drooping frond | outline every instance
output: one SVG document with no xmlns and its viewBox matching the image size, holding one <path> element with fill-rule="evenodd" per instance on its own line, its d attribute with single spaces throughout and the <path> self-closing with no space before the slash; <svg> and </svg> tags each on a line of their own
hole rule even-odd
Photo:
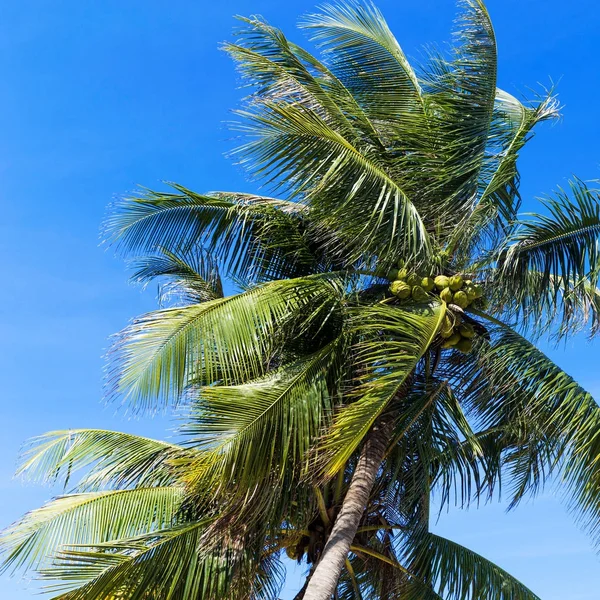
<svg viewBox="0 0 600 600">
<path fill-rule="evenodd" d="M 529 220 L 522 222 L 495 257 L 498 266 L 488 271 L 489 287 L 494 305 L 499 313 L 518 317 L 524 324 L 534 326 L 537 333 L 544 333 L 547 329 L 543 324 L 554 325 L 559 336 L 578 327 L 577 318 L 595 314 L 596 303 L 595 299 L 600 273 L 600 194 L 577 179 L 570 183 L 571 195 L 559 189 L 556 199 L 550 199 L 544 202 L 549 215 L 533 214 Z M 562 320 L 554 321 L 562 309 Z"/>
<path fill-rule="evenodd" d="M 285 188 L 294 195 L 302 194 L 311 212 L 311 217 L 321 229 L 321 241 L 335 257 L 344 256 L 350 262 L 371 260 L 376 256 L 385 265 L 391 266 L 400 255 L 424 260 L 431 251 L 431 242 L 419 212 L 398 180 L 394 179 L 377 156 L 356 146 L 328 123 L 313 108 L 300 103 L 263 100 L 250 104 L 246 110 L 239 113 L 246 121 L 240 128 L 249 139 L 238 151 L 251 171 L 264 177 L 270 184 Z M 332 230 L 338 237 L 331 238 Z"/>
<path fill-rule="evenodd" d="M 591 395 L 584 390 L 566 373 L 531 343 L 509 328 L 500 327 L 494 336 L 491 344 L 482 344 L 471 368 L 462 367 L 461 376 L 466 384 L 462 397 L 468 409 L 484 428 L 499 431 L 501 435 L 496 439 L 497 450 L 504 453 L 500 464 L 510 485 L 513 507 L 523 498 L 536 493 L 550 477 L 562 481 L 568 503 L 597 542 L 600 531 L 600 477 L 597 466 L 600 456 L 600 408 Z"/>
<path fill-rule="evenodd" d="M 220 192 L 204 195 L 197 194 L 177 184 L 171 184 L 176 193 L 156 192 L 147 189 L 140 195 L 126 198 L 115 204 L 106 222 L 107 239 L 128 253 L 153 252 L 161 248 L 175 253 L 180 249 L 204 247 L 217 259 L 224 273 L 230 273 L 243 279 L 259 280 L 295 275 L 298 269 L 303 272 L 315 262 L 301 230 L 301 222 L 305 208 L 296 203 L 249 194 Z"/>
<path fill-rule="evenodd" d="M 170 486 L 68 495 L 57 498 L 44 506 L 29 513 L 3 533 L 0 539 L 0 548 L 5 556 L 3 569 L 34 568 L 50 564 L 58 552 L 72 545 L 95 545 L 107 542 L 113 542 L 163 529 L 172 525 L 184 499 L 184 490 L 180 487 Z"/>
<path fill-rule="evenodd" d="M 218 478 L 223 485 L 241 485 L 244 490 L 272 474 L 282 477 L 285 471 L 305 474 L 308 463 L 308 452 L 330 414 L 332 406 L 328 383 L 336 379 L 335 369 L 343 359 L 343 342 L 339 338 L 311 355 L 299 359 L 258 380 L 238 386 L 215 386 L 199 390 L 200 398 L 193 407 L 190 422 L 182 430 L 192 437 L 193 446 L 205 447 L 212 458 L 209 476 Z"/>
<path fill-rule="evenodd" d="M 597 285 L 600 269 L 600 192 L 588 186 L 580 180 L 570 182 L 570 195 L 560 188 L 555 198 L 542 202 L 550 214 L 531 214 L 529 220 L 522 222 L 516 232 L 507 239 L 507 246 L 499 258 L 500 276 L 505 279 L 517 281 L 526 276 L 528 271 L 536 271 L 542 275 L 539 284 L 540 288 L 554 287 L 559 289 L 561 280 L 575 286 L 580 279 L 588 279 L 593 286 Z"/>
<path fill-rule="evenodd" d="M 133 263 L 134 273 L 130 279 L 145 286 L 154 281 L 163 282 L 159 298 L 161 305 L 173 301 L 183 304 L 194 304 L 223 297 L 223 288 L 216 261 L 208 253 L 197 246 L 171 251 L 165 248 L 159 248 L 157 254 L 152 254 L 137 258 Z"/>
<path fill-rule="evenodd" d="M 432 582 L 439 594 L 447 600 L 540 600 L 538 596 L 500 567 L 471 550 L 438 535 L 429 533 L 420 535 L 407 555 L 410 559 L 410 563 L 417 574 L 426 574 L 427 579 Z"/>
<path fill-rule="evenodd" d="M 64 478 L 66 486 L 71 477 L 82 470 L 87 470 L 76 486 L 77 491 L 96 491 L 110 487 L 114 488 L 141 487 L 173 484 L 173 475 L 169 463 L 172 459 L 193 456 L 194 451 L 177 445 L 130 434 L 105 430 L 91 429 L 74 429 L 76 430 L 53 431 L 32 440 L 23 454 L 17 474 L 35 480 L 56 482 Z"/>
<path fill-rule="evenodd" d="M 169 401 L 180 402 L 185 389 L 191 384 L 209 385 L 214 383 L 235 384 L 248 381 L 264 374 L 271 353 L 278 343 L 276 332 L 306 305 L 321 298 L 325 301 L 335 301 L 340 292 L 336 287 L 336 277 L 323 275 L 269 283 L 240 294 L 181 308 L 164 309 L 142 316 L 120 334 L 113 350 L 113 368 L 109 375 L 110 393 L 124 395 L 131 402 L 145 408 L 163 405 Z"/>
<path fill-rule="evenodd" d="M 54 587 L 58 590 L 65 590 L 54 600 L 103 600 L 107 598 L 123 600 L 139 600 L 165 598 L 176 600 L 196 600 L 200 597 L 215 600 L 275 600 L 282 584 L 282 572 L 277 562 L 261 556 L 251 547 L 227 548 L 224 542 L 209 552 L 202 549 L 201 540 L 207 521 L 197 521 L 147 536 L 141 536 L 120 544 L 107 544 L 94 548 L 65 551 L 56 564 L 43 573 L 45 578 L 65 582 Z"/>
<path fill-rule="evenodd" d="M 526 106 L 514 97 L 503 90 L 497 89 L 495 107 L 488 144 L 491 148 L 482 172 L 483 185 L 473 212 L 467 215 L 464 222 L 455 231 L 449 244 L 450 249 L 460 248 L 469 249 L 487 235 L 504 234 L 516 219 L 521 202 L 519 191 L 520 176 L 517 167 L 517 161 L 520 152 L 532 135 L 532 130 L 538 123 L 558 117 L 558 102 L 549 94 L 534 107 Z"/>
<path fill-rule="evenodd" d="M 348 393 L 347 406 L 341 409 L 322 443 L 325 454 L 328 458 L 326 472 L 329 476 L 337 473 L 360 444 L 371 427 L 393 399 L 402 391 L 403 387 L 440 328 L 445 315 L 445 305 L 430 304 L 425 306 L 403 309 L 381 305 L 360 308 L 355 311 L 352 330 L 358 341 L 355 348 L 357 365 L 363 365 L 357 379 L 357 386 Z"/>
</svg>

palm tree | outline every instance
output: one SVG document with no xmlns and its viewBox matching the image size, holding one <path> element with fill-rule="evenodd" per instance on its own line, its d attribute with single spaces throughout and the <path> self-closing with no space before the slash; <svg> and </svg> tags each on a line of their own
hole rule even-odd
<svg viewBox="0 0 600 600">
<path fill-rule="evenodd" d="M 568 500 L 596 540 L 600 531 L 600 411 L 593 398 L 534 345 L 543 335 L 559 339 L 584 329 L 595 335 L 600 328 L 600 194 L 579 179 L 540 203 L 540 213 L 520 216 L 518 156 L 537 123 L 556 117 L 559 108 L 551 93 L 525 104 L 496 87 L 496 42 L 488 14 L 480 0 L 465 0 L 453 54 L 431 52 L 425 65 L 413 70 L 380 13 L 373 6 L 351 2 L 325 8 L 302 23 L 322 53 L 320 61 L 259 18 L 245 19 L 234 44 L 225 45 L 253 90 L 239 113 L 245 141 L 237 152 L 241 164 L 284 199 L 230 192 L 198 194 L 175 184 L 170 192 L 145 191 L 118 204 L 108 220 L 108 238 L 138 259 L 134 278 L 142 283 L 161 278 L 166 308 L 139 317 L 117 337 L 108 374 L 109 396 L 122 398 L 141 411 L 178 405 L 185 415 L 180 446 L 107 431 L 55 432 L 33 443 L 21 471 L 54 480 L 85 473 L 71 493 L 27 515 L 4 534 L 5 567 L 33 568 L 55 581 L 60 600 L 277 598 L 282 552 L 311 566 L 306 584 L 297 597 L 307 600 L 426 599 L 534 600 L 535 594 L 485 558 L 429 531 L 430 498 L 463 506 L 508 488 L 513 506 L 541 489 L 549 479 L 561 478 Z M 236 284 L 236 293 L 225 296 L 219 271 Z"/>
</svg>

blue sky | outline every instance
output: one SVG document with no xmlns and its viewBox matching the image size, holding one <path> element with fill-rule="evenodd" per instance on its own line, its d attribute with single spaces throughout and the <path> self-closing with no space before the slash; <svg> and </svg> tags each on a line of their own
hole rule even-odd
<svg viewBox="0 0 600 600">
<path fill-rule="evenodd" d="M 232 64 L 216 46 L 231 35 L 234 14 L 261 14 L 299 41 L 303 36 L 294 28 L 297 17 L 315 8 L 315 0 L 233 0 L 211 3 L 187 0 L 105 0 L 96 3 L 77 0 L 4 0 L 0 25 L 0 71 L 3 83 L 0 98 L 0 242 L 2 297 L 0 304 L 0 373 L 3 434 L 0 438 L 0 527 L 49 498 L 53 491 L 11 479 L 21 442 L 47 430 L 80 427 L 120 429 L 162 438 L 170 435 L 173 424 L 168 418 L 129 420 L 127 415 L 101 403 L 102 359 L 110 335 L 125 325 L 131 317 L 154 307 L 153 292 L 143 293 L 128 284 L 123 263 L 98 246 L 100 223 L 110 200 L 140 184 L 159 187 L 161 180 L 174 180 L 199 191 L 257 189 L 224 156 L 230 135 L 222 124 L 241 96 Z M 555 125 L 544 125 L 522 155 L 523 193 L 528 210 L 535 205 L 534 197 L 563 184 L 574 173 L 585 179 L 599 178 L 600 122 L 596 106 L 600 91 L 597 49 L 600 38 L 600 5 L 591 0 L 490 0 L 488 4 L 495 24 L 500 50 L 499 85 L 515 94 L 556 79 L 565 118 Z M 545 600 L 597 600 L 600 587 L 600 564 L 592 546 L 551 492 L 507 515 L 503 504 L 445 514 L 435 529 L 487 556 L 519 577 Z M 455 7 L 452 0 L 382 1 L 378 3 L 408 55 L 417 55 L 421 44 L 448 40 Z M 556 361 L 600 399 L 599 345 L 579 339 L 551 352 Z M 0 597 L 20 600 L 34 596 L 34 583 L 0 578 Z M 283 599 L 291 598 L 302 572 L 292 569 Z"/>
</svg>

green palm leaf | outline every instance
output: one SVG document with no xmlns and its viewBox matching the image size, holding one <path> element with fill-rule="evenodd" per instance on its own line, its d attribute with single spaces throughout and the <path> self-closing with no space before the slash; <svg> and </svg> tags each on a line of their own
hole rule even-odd
<svg viewBox="0 0 600 600">
<path fill-rule="evenodd" d="M 379 10 L 371 4 L 355 2 L 322 6 L 322 14 L 313 14 L 306 17 L 302 26 L 311 32 L 312 38 L 327 58 L 331 69 L 344 84 L 371 120 L 391 122 L 397 127 L 413 121 L 412 114 L 424 118 L 424 107 L 419 83 L 413 70 Z"/>
<path fill-rule="evenodd" d="M 177 193 L 168 193 L 146 190 L 143 194 L 123 199 L 114 206 L 105 225 L 108 239 L 128 252 L 151 251 L 164 248 L 172 252 L 196 246 L 203 246 L 220 260 L 225 272 L 230 272 L 242 278 L 257 276 L 260 280 L 266 276 L 261 270 L 263 268 L 275 273 L 294 274 L 297 263 L 313 265 L 314 259 L 299 228 L 304 208 L 296 203 L 248 194 L 219 192 L 208 195 L 197 194 L 177 184 L 171 184 Z"/>
<path fill-rule="evenodd" d="M 174 298 L 183 304 L 194 304 L 223 297 L 223 287 L 216 263 L 212 257 L 197 247 L 172 251 L 160 247 L 157 254 L 144 256 L 136 259 L 133 265 L 135 270 L 131 280 L 145 286 L 157 279 L 166 281 L 160 293 L 161 305 Z"/>
<path fill-rule="evenodd" d="M 194 406 L 189 424 L 182 430 L 191 436 L 195 446 L 206 447 L 212 456 L 210 467 L 213 477 L 217 476 L 225 485 L 236 484 L 246 488 L 274 473 L 282 477 L 286 471 L 298 471 L 305 474 L 308 466 L 308 452 L 332 409 L 332 400 L 329 393 L 328 380 L 333 379 L 331 372 L 342 359 L 340 340 L 335 340 L 313 354 L 286 365 L 258 380 L 238 386 L 219 386 L 204 388 L 200 393 L 200 399 Z"/>
<path fill-rule="evenodd" d="M 541 600 L 533 592 L 497 565 L 465 547 L 440 536 L 429 533 L 424 536 L 421 534 L 412 553 L 408 553 L 415 573 L 427 573 L 428 580 L 435 582 L 435 586 L 441 596 L 449 600 Z"/>
<path fill-rule="evenodd" d="M 75 429 L 71 430 L 49 432 L 32 440 L 23 454 L 17 473 L 30 479 L 53 482 L 65 477 L 65 486 L 74 473 L 80 473 L 83 468 L 89 470 L 75 488 L 79 491 L 95 491 L 107 487 L 124 488 L 134 486 L 139 487 L 167 485 L 173 483 L 174 477 L 169 463 L 176 458 L 195 456 L 195 451 L 173 444 L 125 433 L 94 429 Z"/>
<path fill-rule="evenodd" d="M 166 309 L 147 314 L 137 320 L 119 335 L 113 351 L 113 367 L 109 379 L 111 395 L 122 394 L 145 409 L 172 401 L 180 401 L 184 390 L 192 383 L 208 385 L 217 382 L 228 384 L 248 381 L 265 373 L 268 358 L 276 345 L 276 331 L 297 314 L 300 309 L 321 298 L 325 301 L 338 297 L 340 292 L 335 287 L 335 276 L 310 277 L 274 282 L 258 287 L 241 294 L 185 307 Z"/>
<path fill-rule="evenodd" d="M 126 490 L 67 495 L 57 498 L 44 506 L 29 513 L 3 533 L 0 539 L 0 547 L 5 556 L 3 569 L 36 568 L 52 559 L 63 547 L 77 544 L 90 545 L 112 542 L 162 529 L 173 523 L 184 499 L 184 490 L 179 487 L 151 487 Z"/>
<path fill-rule="evenodd" d="M 432 304 L 425 308 L 408 310 L 382 305 L 356 309 L 352 330 L 358 341 L 355 348 L 357 364 L 364 365 L 358 384 L 348 396 L 353 400 L 338 413 L 322 444 L 327 460 L 326 473 L 331 476 L 339 471 L 360 444 L 368 431 L 394 398 L 398 396 L 417 364 L 429 347 L 442 324 L 445 314 L 445 305 Z"/>
<path fill-rule="evenodd" d="M 525 221 L 515 233 L 507 238 L 507 246 L 499 258 L 500 273 L 498 277 L 507 281 L 518 281 L 526 278 L 528 271 L 534 271 L 542 275 L 536 282 L 541 293 L 550 288 L 558 291 L 562 285 L 576 286 L 580 280 L 587 279 L 593 287 L 597 286 L 600 269 L 600 196 L 598 191 L 591 188 L 578 179 L 570 182 L 571 196 L 559 189 L 555 199 L 548 199 L 543 203 L 549 215 L 532 214 L 529 221 Z"/>
<path fill-rule="evenodd" d="M 395 180 L 376 157 L 353 144 L 323 119 L 312 107 L 299 103 L 288 103 L 265 100 L 250 105 L 247 110 L 239 113 L 246 121 L 240 128 L 251 139 L 237 150 L 248 157 L 246 165 L 254 174 L 259 174 L 271 184 L 286 188 L 296 195 L 303 194 L 311 210 L 311 217 L 325 229 L 321 236 L 324 242 L 329 241 L 330 230 L 338 232 L 344 243 L 344 247 L 334 238 L 335 246 L 328 248 L 335 256 L 349 251 L 348 261 L 359 261 L 368 251 L 380 257 L 384 264 L 393 265 L 399 255 L 424 257 L 430 252 L 430 240 L 419 213 L 399 181 Z M 360 246 L 352 248 L 358 239 L 362 240 Z"/>
<path fill-rule="evenodd" d="M 229 550 L 222 546 L 204 552 L 201 547 L 202 537 L 208 521 L 202 520 L 183 525 L 148 536 L 142 536 L 120 544 L 106 544 L 95 549 L 81 549 L 64 552 L 55 566 L 46 570 L 43 576 L 48 579 L 59 579 L 68 583 L 57 588 L 72 588 L 58 595 L 54 600 L 103 600 L 114 597 L 124 600 L 137 600 L 168 597 L 173 600 L 195 600 L 201 598 L 243 600 L 274 599 L 281 586 L 282 574 L 275 561 L 257 558 L 251 549 Z"/>
<path fill-rule="evenodd" d="M 505 91 L 498 89 L 496 93 L 496 105 L 488 145 L 492 142 L 491 155 L 487 160 L 482 173 L 485 184 L 479 196 L 477 205 L 472 213 L 467 216 L 464 224 L 457 228 L 449 244 L 452 249 L 458 246 L 469 246 L 486 236 L 490 229 L 493 235 L 497 229 L 506 229 L 516 220 L 520 202 L 519 188 L 520 178 L 517 168 L 517 161 L 520 151 L 531 137 L 533 128 L 540 122 L 558 117 L 558 104 L 555 98 L 549 95 L 532 108 L 526 106 Z"/>
</svg>

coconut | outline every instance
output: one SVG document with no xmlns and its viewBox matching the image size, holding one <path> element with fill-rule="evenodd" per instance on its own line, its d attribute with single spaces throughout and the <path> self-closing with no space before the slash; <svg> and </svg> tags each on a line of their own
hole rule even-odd
<svg viewBox="0 0 600 600">
<path fill-rule="evenodd" d="M 467 353 L 471 351 L 473 343 L 471 339 L 466 338 L 462 337 L 455 345 L 456 349 L 464 353 Z"/>
<path fill-rule="evenodd" d="M 411 294 L 411 287 L 404 282 L 399 280 L 396 280 L 391 284 L 390 289 L 391 293 L 401 299 L 407 299 Z"/>
<path fill-rule="evenodd" d="M 439 275 L 435 278 L 434 282 L 437 289 L 441 290 L 449 287 L 450 282 L 449 278 L 443 275 Z"/>
<path fill-rule="evenodd" d="M 464 309 L 468 306 L 469 302 L 467 294 L 463 291 L 457 291 L 454 295 L 453 299 L 453 303 L 460 307 Z"/>
<path fill-rule="evenodd" d="M 420 284 L 423 289 L 427 292 L 431 292 L 434 289 L 435 285 L 434 279 L 430 277 L 425 277 L 421 280 Z"/>
<path fill-rule="evenodd" d="M 420 286 L 417 285 L 412 287 L 412 291 L 411 294 L 413 299 L 418 302 L 423 302 L 427 300 L 428 298 L 427 292 Z"/>
<path fill-rule="evenodd" d="M 453 300 L 453 296 L 454 296 L 452 292 L 449 288 L 444 288 L 440 293 L 440 299 L 445 302 L 450 304 Z"/>
<path fill-rule="evenodd" d="M 470 302 L 471 302 L 477 298 L 477 294 L 473 285 L 467 285 L 464 290 Z"/>
<path fill-rule="evenodd" d="M 463 284 L 463 278 L 459 275 L 455 275 L 451 277 L 449 282 L 449 286 L 452 291 L 456 291 L 460 290 Z"/>
<path fill-rule="evenodd" d="M 464 338 L 471 339 L 475 336 L 475 331 L 472 325 L 468 323 L 462 323 L 459 328 L 459 331 L 460 335 Z"/>
<path fill-rule="evenodd" d="M 397 279 L 399 274 L 399 269 L 395 268 L 392 268 L 387 274 L 387 276 L 388 280 L 393 281 Z"/>
<path fill-rule="evenodd" d="M 453 335 L 454 331 L 454 325 L 451 319 L 446 317 L 440 331 L 441 338 L 447 339 Z"/>
<path fill-rule="evenodd" d="M 295 546 L 289 546 L 285 549 L 287 557 L 291 560 L 297 560 L 298 558 L 298 554 Z"/>
<path fill-rule="evenodd" d="M 474 293 L 476 294 L 475 297 L 477 299 L 482 297 L 484 292 L 484 291 L 483 287 L 479 284 L 473 284 Z"/>
<path fill-rule="evenodd" d="M 408 275 L 408 273 L 406 269 L 405 268 L 401 268 L 398 270 L 398 274 L 396 278 L 396 279 L 404 281 L 407 279 Z"/>
<path fill-rule="evenodd" d="M 442 344 L 442 348 L 450 348 L 454 346 L 461 341 L 461 337 L 459 333 L 455 333 L 445 340 L 446 341 Z"/>
<path fill-rule="evenodd" d="M 418 286 L 420 285 L 421 281 L 421 277 L 415 273 L 411 273 L 407 278 L 407 282 L 411 287 Z"/>
</svg>

